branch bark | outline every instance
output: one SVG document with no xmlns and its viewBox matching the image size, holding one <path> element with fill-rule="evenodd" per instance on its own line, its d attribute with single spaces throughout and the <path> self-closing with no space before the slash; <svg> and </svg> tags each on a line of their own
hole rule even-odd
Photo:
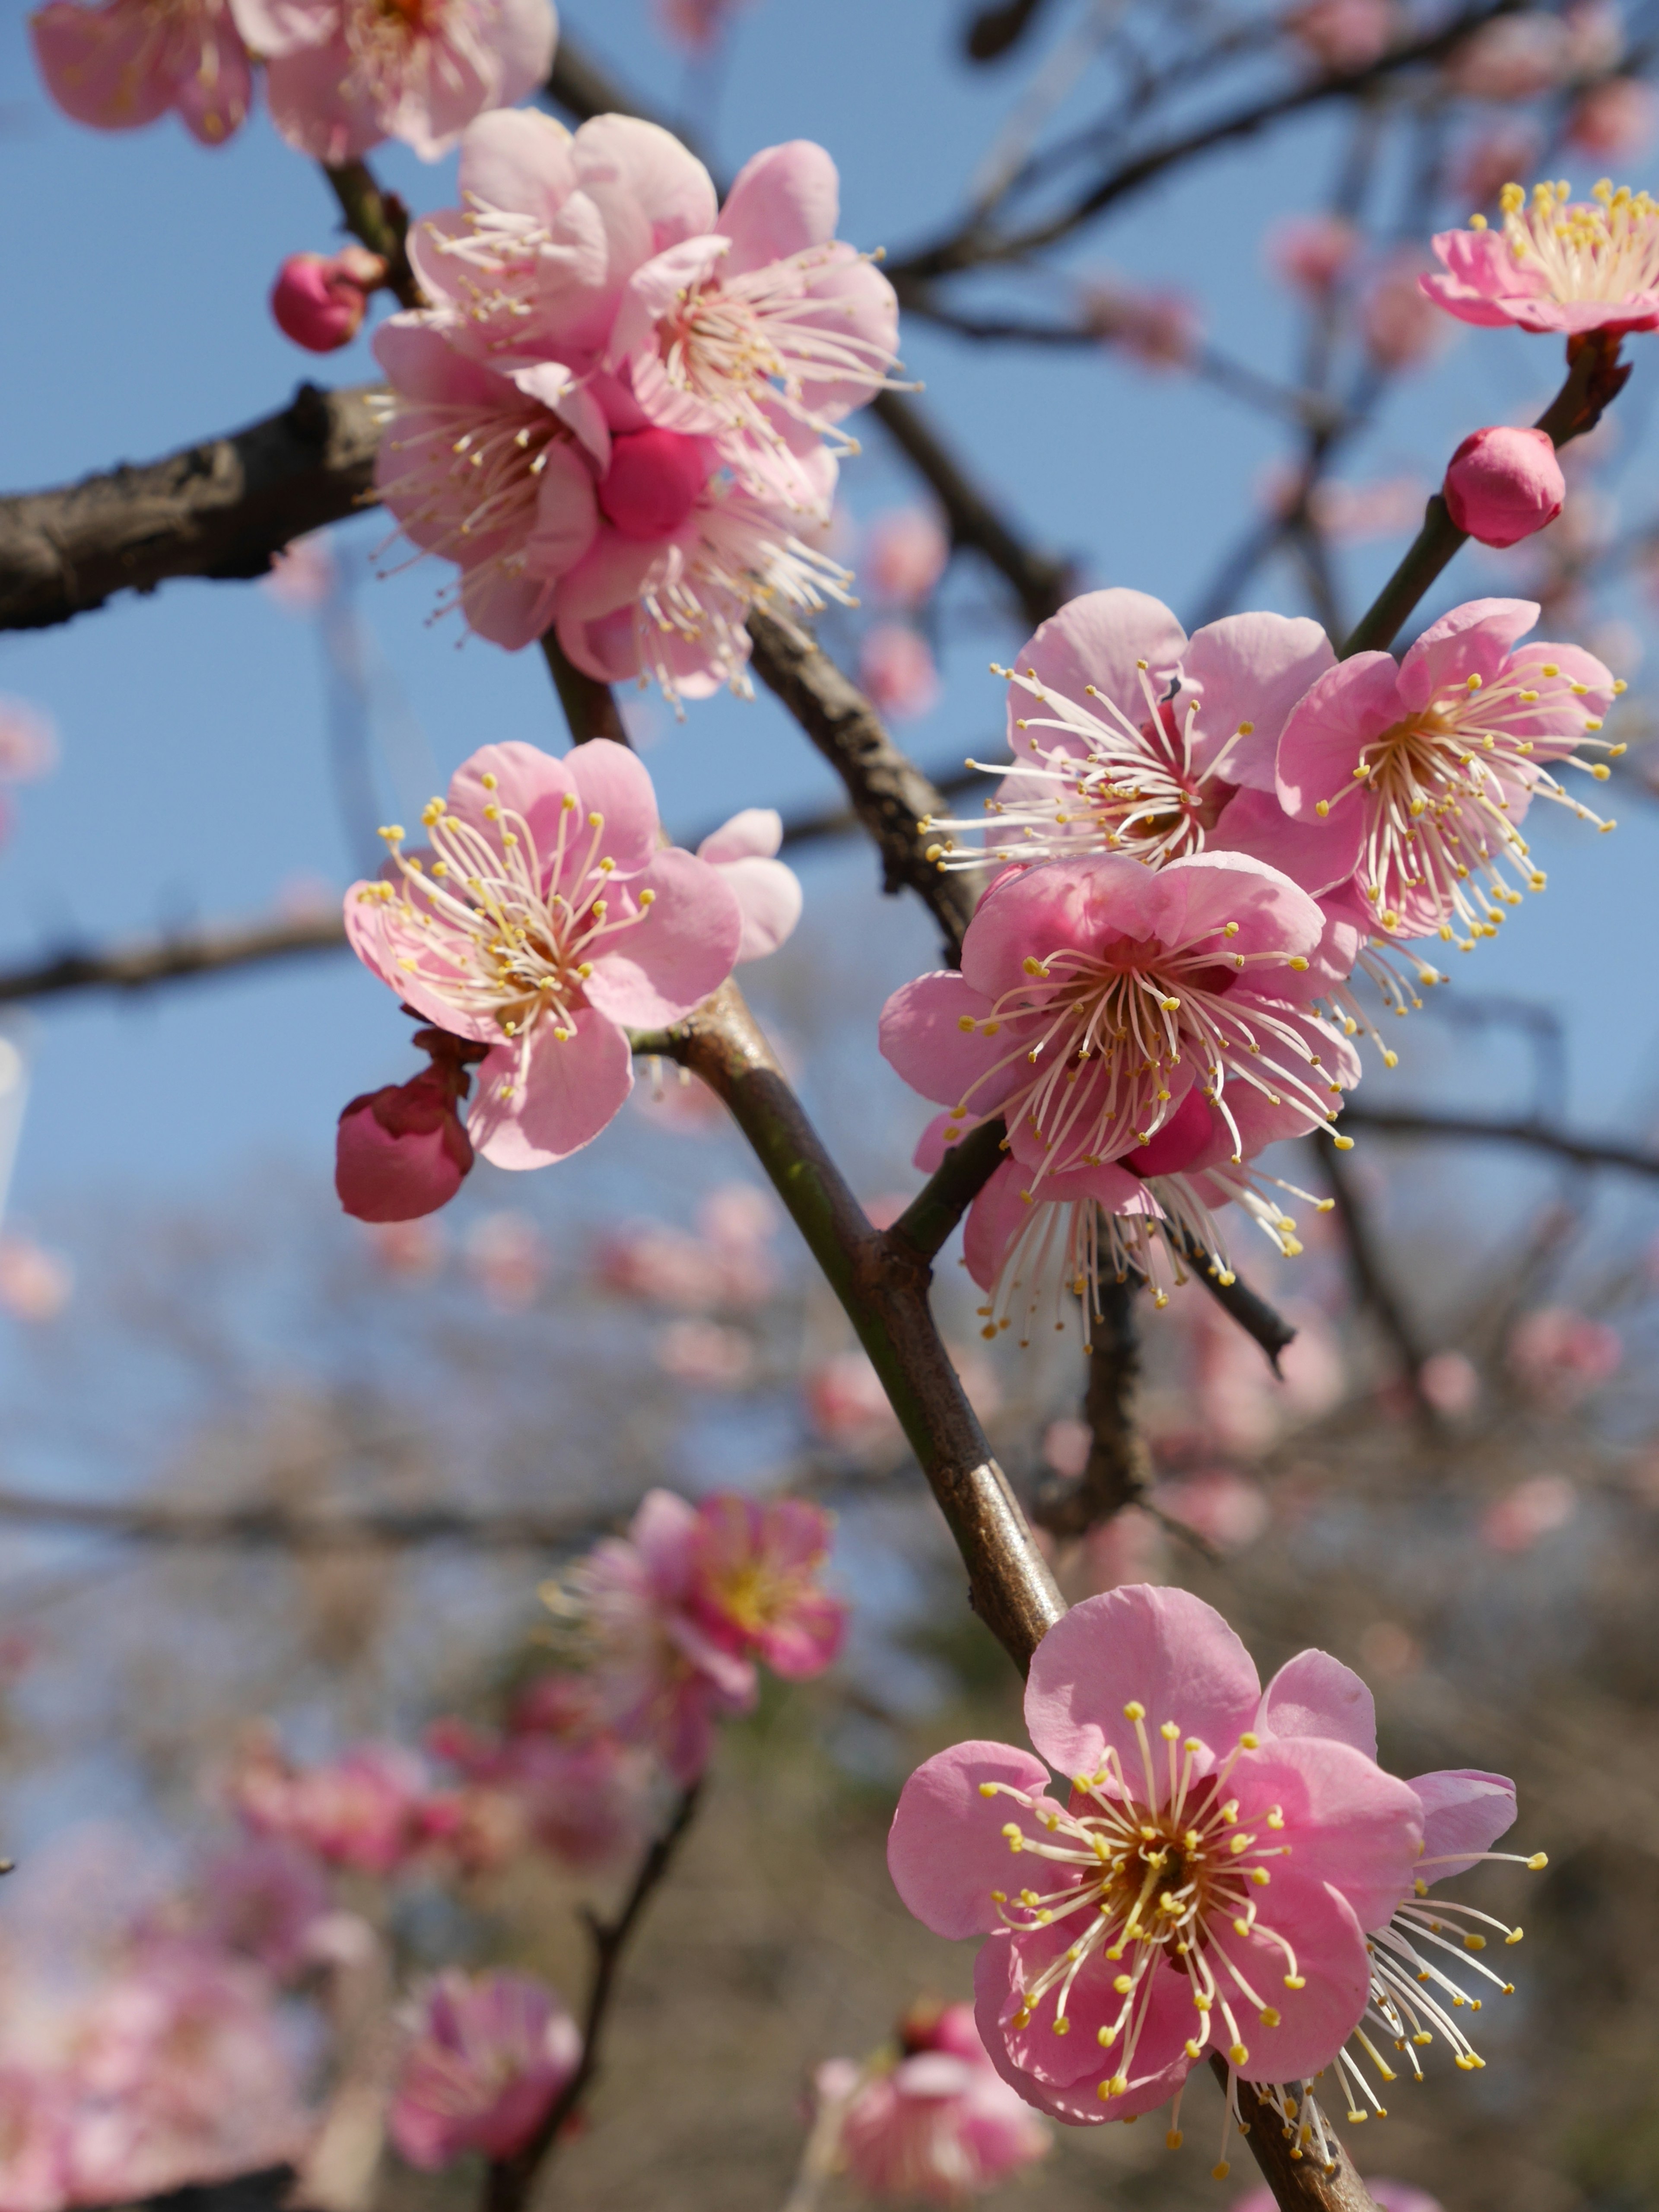
<svg viewBox="0 0 1659 2212">
<path fill-rule="evenodd" d="M 246 1549 L 279 1548 L 299 1554 L 367 1549 L 403 1549 L 431 1543 L 458 1542 L 478 1550 L 561 1550 L 595 1539 L 613 1523 L 615 1515 L 552 1515 L 525 1510 L 474 1511 L 441 1504 L 422 1508 L 295 1512 L 272 1504 L 208 1508 L 160 1503 L 76 1500 L 0 1489 L 0 1522 L 101 1534 L 143 1544 Z"/>
<path fill-rule="evenodd" d="M 1334 2166 L 1327 2170 L 1316 2158 L 1302 2154 L 1295 2136 L 1273 2110 L 1257 2097 L 1250 2084 L 1241 2080 L 1237 2083 L 1237 2106 L 1250 2149 L 1282 2212 L 1377 2212 L 1377 2206 L 1334 2131 L 1327 2133 L 1336 2155 Z M 1212 2057 L 1212 2065 L 1226 2094 L 1229 2076 L 1224 2062 Z"/>
<path fill-rule="evenodd" d="M 1032 1520 L 1057 1537 L 1075 1540 L 1144 1497 L 1152 1480 L 1152 1458 L 1134 1418 L 1141 1363 L 1134 1325 L 1133 1300 L 1139 1285 L 1132 1277 L 1121 1283 L 1109 1277 L 1101 1285 L 1100 1311 L 1092 1317 L 1084 1416 L 1091 1437 L 1087 1462 L 1076 1478 L 1054 1477 L 1041 1489 L 1032 1511 Z"/>
</svg>

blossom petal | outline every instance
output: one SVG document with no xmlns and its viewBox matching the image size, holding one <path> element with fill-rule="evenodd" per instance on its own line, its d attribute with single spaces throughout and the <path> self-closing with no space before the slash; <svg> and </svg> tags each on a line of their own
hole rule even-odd
<svg viewBox="0 0 1659 2212">
<path fill-rule="evenodd" d="M 605 202 L 621 196 L 642 213 L 649 228 L 649 252 L 658 252 L 690 237 L 708 234 L 714 228 L 719 199 L 708 171 L 672 133 L 659 125 L 625 115 L 606 114 L 585 122 L 576 133 L 573 149 L 584 191 Z"/>
<path fill-rule="evenodd" d="M 578 185 L 573 134 L 556 119 L 537 110 L 504 107 L 483 114 L 468 127 L 461 141 L 458 183 L 463 208 L 475 203 L 551 222 Z"/>
<path fill-rule="evenodd" d="M 598 955 L 586 989 L 590 1003 L 616 1022 L 647 1028 L 678 1020 L 727 979 L 736 961 L 742 934 L 742 919 L 736 898 L 717 870 L 680 849 L 656 854 L 639 879 L 639 888 L 655 896 L 639 922 L 618 933 L 611 949 Z"/>
<path fill-rule="evenodd" d="M 1516 1787 L 1508 1778 L 1476 1770 L 1443 1770 L 1414 1778 L 1410 1785 L 1418 1796 L 1424 1812 L 1424 1853 L 1419 1868 L 1423 1878 L 1431 1884 L 1467 1871 L 1513 1823 L 1516 1814 Z"/>
<path fill-rule="evenodd" d="M 1134 723 L 1152 714 L 1146 688 L 1156 700 L 1167 691 L 1187 643 L 1185 633 L 1170 610 L 1151 596 L 1120 586 L 1080 595 L 1045 622 L 1020 649 L 1012 664 L 1020 676 L 1033 672 L 1042 684 L 1079 705 L 1087 705 L 1087 689 L 1091 684 Z M 1009 704 L 1011 743 L 1018 739 L 1017 721 L 1032 707 L 1030 695 L 1016 685 L 1011 689 Z"/>
<path fill-rule="evenodd" d="M 1279 1914 L 1278 1894 L 1288 1880 L 1330 1883 L 1349 1901 L 1364 1929 L 1382 1928 L 1411 1888 L 1422 1834 L 1422 1809 L 1413 1790 L 1347 1743 L 1317 1736 L 1273 1737 L 1240 1754 L 1229 1781 L 1229 1794 L 1239 1802 L 1238 1832 L 1251 1832 L 1265 1845 L 1270 1817 L 1276 1811 L 1283 1825 L 1275 1833 L 1289 1851 L 1285 1863 L 1273 1862 L 1271 1883 L 1263 1892 L 1262 1917 L 1273 1923 Z"/>
<path fill-rule="evenodd" d="M 1248 788 L 1239 790 L 1222 810 L 1205 848 L 1208 853 L 1235 851 L 1252 856 L 1280 872 L 1316 897 L 1347 882 L 1355 872 L 1363 841 L 1364 818 L 1358 806 L 1349 805 L 1322 818 L 1311 811 L 1297 817 L 1287 813 L 1273 792 Z"/>
<path fill-rule="evenodd" d="M 1334 1886 L 1291 1874 L 1274 1880 L 1251 1936 L 1242 1939 L 1223 1921 L 1218 1930 L 1212 1921 L 1209 1952 L 1220 1990 L 1236 2010 L 1248 2057 L 1238 2070 L 1256 2081 L 1293 2081 L 1316 2074 L 1331 2063 L 1364 2013 L 1369 1996 L 1370 1962 L 1364 1929 L 1344 1894 Z M 1263 1922 L 1291 1941 L 1304 1989 L 1287 1988 L 1285 1952 L 1261 1931 Z M 1277 2026 L 1267 2025 L 1243 1993 L 1243 1984 L 1259 1994 L 1280 2017 Z"/>
<path fill-rule="evenodd" d="M 737 959 L 739 965 L 772 954 L 789 938 L 799 920 L 805 899 L 799 879 L 785 863 L 775 860 L 750 857 L 720 864 L 720 874 L 738 901 L 743 927 Z"/>
<path fill-rule="evenodd" d="M 461 764 L 450 781 L 447 801 L 448 810 L 500 850 L 501 829 L 488 811 L 494 808 L 497 817 L 511 813 L 524 819 L 544 856 L 551 851 L 557 840 L 568 799 L 579 794 L 568 762 L 520 740 L 483 746 Z"/>
<path fill-rule="evenodd" d="M 1277 751 L 1276 781 L 1279 801 L 1291 816 L 1314 813 L 1318 800 L 1333 802 L 1349 791 L 1362 749 L 1402 715 L 1398 667 L 1390 653 L 1356 653 L 1317 680 L 1289 716 Z M 1360 832 L 1355 830 L 1356 860 Z"/>
<path fill-rule="evenodd" d="M 633 1086 L 632 1057 L 627 1037 L 611 1020 L 593 1008 L 581 1008 L 571 1018 L 575 1035 L 561 1041 L 546 1023 L 538 1028 L 523 1079 L 519 1079 L 519 1048 L 514 1045 L 498 1046 L 478 1067 L 477 1097 L 468 1114 L 467 1130 L 476 1149 L 498 1167 L 513 1170 L 538 1169 L 568 1157 L 592 1140 L 619 1112 Z M 511 1085 L 511 1096 L 502 1097 L 503 1085 Z"/>
<path fill-rule="evenodd" d="M 696 849 L 697 856 L 717 866 L 748 858 L 772 858 L 781 850 L 783 831 L 782 817 L 776 809 L 751 807 L 741 811 L 700 842 Z"/>
<path fill-rule="evenodd" d="M 1045 2082 L 1016 2065 L 1008 2047 L 1003 2018 L 1012 2009 L 1017 1966 L 1012 1939 L 1000 1934 L 982 1946 L 975 1964 L 975 2021 L 983 2045 L 999 2075 L 1026 2101 L 1052 2117 L 1072 2124 L 1091 2124 L 1138 2117 L 1169 2100 L 1191 2069 L 1183 2051 L 1160 2068 L 1140 2064 L 1139 2051 L 1132 2086 L 1118 2097 L 1103 2101 L 1094 2081 L 1063 2086 Z M 1149 2002 L 1158 2016 L 1148 2021 L 1154 2056 L 1168 2047 L 1164 2015 L 1173 2002 L 1185 2005 L 1185 1989 L 1170 1992 L 1166 1985 L 1182 1980 L 1172 1973 L 1160 1972 Z"/>
<path fill-rule="evenodd" d="M 956 1745 L 925 1761 L 904 1784 L 886 1846 L 888 1867 L 898 1894 L 911 1913 L 935 1933 L 955 1939 L 983 1933 L 1002 1926 L 991 1892 L 1009 1887 L 1011 1852 L 1003 1832 L 1011 1808 L 999 1794 L 981 1795 L 984 1784 L 1004 1784 L 1036 1798 L 1048 1792 L 1051 1778 L 1040 1759 L 1018 1747 L 979 1739 Z"/>
<path fill-rule="evenodd" d="M 1354 1671 L 1322 1650 L 1310 1648 L 1285 1663 L 1272 1679 L 1263 1694 L 1257 1723 L 1258 1729 L 1279 1737 L 1325 1737 L 1345 1742 L 1374 1760 L 1377 1751 L 1375 1702 L 1368 1686 Z"/>
<path fill-rule="evenodd" d="M 1398 690 L 1401 704 L 1407 712 L 1425 707 L 1437 692 L 1450 685 L 1464 686 L 1472 676 L 1488 684 L 1500 674 L 1512 647 L 1536 624 L 1540 610 L 1536 602 L 1493 598 L 1469 602 L 1453 609 L 1423 632 L 1405 654 L 1399 669 Z"/>
<path fill-rule="evenodd" d="M 839 179 L 836 164 L 823 148 L 810 141 L 799 140 L 759 151 L 744 166 L 731 188 L 718 220 L 718 227 L 732 242 L 725 272 L 732 276 L 788 258 L 809 247 L 824 245 L 835 237 L 839 212 Z"/>
<path fill-rule="evenodd" d="M 1018 1080 L 1018 1066 L 997 1067 L 1006 1053 L 998 1039 L 962 1027 L 966 1021 L 984 1022 L 989 1012 L 988 1000 L 954 971 L 938 971 L 915 979 L 889 997 L 880 1018 L 879 1044 L 883 1055 L 908 1085 L 939 1104 L 954 1105 L 968 1097 L 976 1114 L 994 1112 Z"/>
<path fill-rule="evenodd" d="M 574 786 L 584 817 L 598 813 L 603 823 L 602 854 L 614 860 L 618 869 L 629 872 L 651 861 L 659 850 L 659 820 L 653 785 L 643 762 L 628 746 L 610 739 L 593 739 L 574 748 L 562 762 Z"/>
<path fill-rule="evenodd" d="M 1139 1701 L 1152 1733 L 1168 1720 L 1216 1753 L 1228 1752 L 1254 1718 L 1261 1694 L 1256 1670 L 1243 1644 L 1216 1610 L 1188 1592 L 1138 1583 L 1083 1601 L 1048 1630 L 1031 1662 L 1024 1702 L 1027 1729 L 1041 1755 L 1067 1775 L 1096 1772 L 1110 1746 L 1132 1787 L 1139 1788 L 1144 1774 L 1139 1741 L 1123 1707 Z M 1169 1795 L 1168 1776 L 1159 1761 L 1153 1777 L 1157 1804 Z M 1195 1758 L 1195 1774 L 1210 1771 Z"/>
<path fill-rule="evenodd" d="M 1195 769 L 1203 774 L 1224 745 L 1228 750 L 1224 772 L 1226 781 L 1270 793 L 1273 788 L 1273 757 L 1285 720 L 1315 681 L 1334 665 L 1334 653 L 1322 626 L 1310 618 L 1288 618 L 1269 612 L 1249 612 L 1208 623 L 1194 634 L 1182 656 L 1182 677 L 1201 695 L 1193 759 Z M 1232 742 L 1243 722 L 1253 725 L 1249 736 Z"/>
</svg>

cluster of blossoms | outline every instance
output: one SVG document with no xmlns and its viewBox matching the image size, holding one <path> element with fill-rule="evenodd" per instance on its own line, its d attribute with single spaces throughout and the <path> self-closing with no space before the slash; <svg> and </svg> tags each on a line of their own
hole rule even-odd
<svg viewBox="0 0 1659 2212">
<path fill-rule="evenodd" d="M 836 240 L 838 178 L 828 155 L 804 141 L 764 150 L 744 166 L 722 207 L 704 167 L 657 125 L 604 115 L 571 134 L 548 117 L 518 112 L 483 117 L 462 139 L 459 207 L 416 223 L 410 256 L 431 307 L 393 317 L 376 335 L 376 351 L 393 391 L 377 471 L 380 495 L 413 544 L 459 565 L 460 607 L 473 630 L 514 649 L 556 626 L 561 647 L 578 667 L 605 681 L 654 675 L 674 698 L 744 684 L 747 611 L 759 602 L 809 610 L 844 596 L 845 574 L 816 546 L 827 527 L 847 416 L 886 385 L 895 362 L 896 301 L 869 258 Z"/>
<path fill-rule="evenodd" d="M 1328 2123 L 1312 2086 L 1324 2074 L 1352 2121 L 1384 2110 L 1378 2093 L 1440 2040 L 1463 2071 L 1482 2065 L 1461 2017 L 1479 2008 L 1450 1964 L 1506 1993 L 1511 1986 L 1480 1960 L 1488 1929 L 1511 1944 L 1521 1934 L 1474 1908 L 1430 1898 L 1431 1887 L 1486 1859 L 1516 1814 L 1514 1785 L 1495 1774 L 1450 1770 L 1400 1782 L 1377 1765 L 1374 1707 L 1362 1680 L 1326 1653 L 1303 1652 L 1262 1688 L 1246 1650 L 1217 1613 L 1189 1594 L 1139 1585 L 1085 1601 L 1048 1632 L 1033 1659 L 1025 1699 L 1026 1726 L 1039 1754 L 985 1741 L 960 1744 L 930 1759 L 905 1785 L 890 1835 L 889 1865 L 902 1900 L 927 1926 L 948 1937 L 988 1936 L 975 1962 L 976 2024 L 997 2070 L 1030 2105 L 1073 2124 L 1130 2118 L 1175 2100 L 1169 2141 L 1178 2147 L 1180 2093 L 1191 2069 L 1213 2053 L 1269 2101 L 1304 2154 L 1331 2162 Z"/>
<path fill-rule="evenodd" d="M 529 1170 L 559 1161 L 591 1142 L 620 1111 L 634 1085 L 629 1027 L 654 1028 L 681 1019 L 726 980 L 737 963 L 769 953 L 789 934 L 800 909 L 799 884 L 775 854 L 782 830 L 775 812 L 748 809 L 705 841 L 696 855 L 663 844 L 650 775 L 627 747 L 600 738 L 560 760 L 520 743 L 487 747 L 471 756 L 422 816 L 430 842 L 409 853 L 401 825 L 383 831 L 392 854 L 380 878 L 351 885 L 345 898 L 347 934 L 362 962 L 434 1028 L 416 1033 L 432 1060 L 422 1076 L 352 1101 L 341 1115 L 336 1182 L 345 1210 L 372 1222 L 401 1221 L 430 1212 L 453 1196 L 477 1152 L 499 1167 Z M 476 1073 L 479 1091 L 464 1127 L 457 1110 Z"/>
<path fill-rule="evenodd" d="M 335 167 L 356 159 L 389 137 L 406 142 L 425 160 L 437 159 L 481 112 L 516 103 L 545 81 L 552 62 L 558 22 L 550 0 L 420 0 L 420 4 L 383 4 L 383 0 L 50 0 L 30 18 L 36 58 L 53 100 L 74 119 L 105 131 L 139 127 L 173 110 L 202 144 L 221 145 L 240 127 L 252 106 L 254 63 L 264 61 L 269 105 L 278 131 L 295 149 Z"/>
</svg>

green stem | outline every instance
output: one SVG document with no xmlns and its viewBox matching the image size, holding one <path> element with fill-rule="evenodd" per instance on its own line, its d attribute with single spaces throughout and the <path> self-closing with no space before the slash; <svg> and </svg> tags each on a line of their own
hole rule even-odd
<svg viewBox="0 0 1659 2212">
<path fill-rule="evenodd" d="M 1452 520 L 1442 495 L 1437 492 L 1429 500 L 1424 526 L 1395 571 L 1341 647 L 1343 659 L 1366 650 L 1387 650 L 1419 602 L 1468 539 Z M 1558 449 L 1594 428 L 1631 373 L 1628 365 L 1619 362 L 1620 332 L 1595 331 L 1568 342 L 1568 374 L 1559 392 L 1534 427 L 1547 432 Z"/>
</svg>

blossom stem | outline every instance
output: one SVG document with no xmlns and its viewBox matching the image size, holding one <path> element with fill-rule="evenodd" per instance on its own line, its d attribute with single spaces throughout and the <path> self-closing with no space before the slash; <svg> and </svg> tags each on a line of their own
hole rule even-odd
<svg viewBox="0 0 1659 2212">
<path fill-rule="evenodd" d="M 1454 523 L 1438 491 L 1429 499 L 1423 526 L 1389 580 L 1340 649 L 1344 659 L 1366 650 L 1387 650 L 1413 609 L 1468 539 Z M 1620 362 L 1620 333 L 1597 331 L 1573 338 L 1567 346 L 1568 374 L 1559 392 L 1534 427 L 1547 432 L 1558 449 L 1593 428 L 1629 377 L 1630 365 Z"/>
<path fill-rule="evenodd" d="M 426 302 L 409 263 L 406 243 L 409 216 L 398 196 L 383 192 L 365 162 L 360 159 L 336 167 L 324 166 L 324 173 L 337 201 L 347 228 L 370 251 L 380 256 L 387 264 L 386 285 L 405 310 L 423 306 Z"/>
<path fill-rule="evenodd" d="M 580 670 L 567 657 L 550 629 L 541 639 L 541 646 L 574 740 L 580 743 L 591 738 L 605 738 L 626 745 L 629 741 L 611 688 Z"/>
<path fill-rule="evenodd" d="M 649 1899 L 665 1878 L 696 1812 L 702 1785 L 700 1778 L 681 1793 L 669 1822 L 647 1849 L 623 1905 L 609 1920 L 586 1916 L 593 1954 L 593 1969 L 582 2027 L 582 2055 L 575 2070 L 528 2144 L 511 2158 L 492 2162 L 487 2172 L 483 2212 L 519 2212 L 528 2200 L 562 2130 L 577 2110 L 597 2071 L 603 2035 L 623 1956 L 634 1929 Z"/>
</svg>

